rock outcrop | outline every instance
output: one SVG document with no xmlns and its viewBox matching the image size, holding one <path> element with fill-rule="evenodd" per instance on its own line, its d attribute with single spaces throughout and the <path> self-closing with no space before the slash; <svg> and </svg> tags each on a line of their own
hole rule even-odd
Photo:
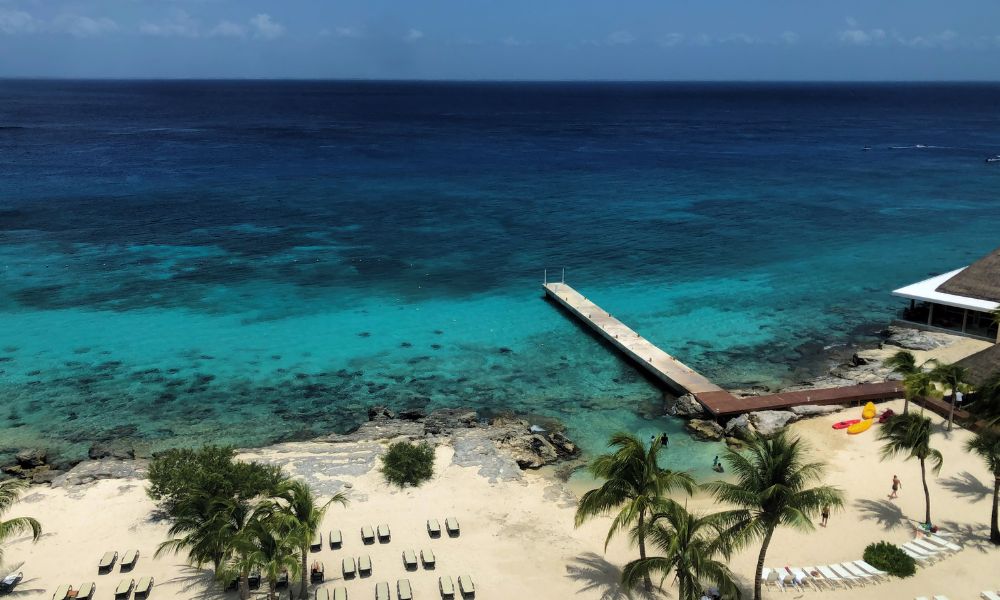
<svg viewBox="0 0 1000 600">
<path fill-rule="evenodd" d="M 929 350 L 946 345 L 950 342 L 948 335 L 932 332 L 927 332 L 914 329 L 894 326 L 890 326 L 884 333 L 885 342 L 905 349 L 916 350 Z"/>
<path fill-rule="evenodd" d="M 705 410 L 699 401 L 691 394 L 684 394 L 678 397 L 667 396 L 665 403 L 665 410 L 668 415 L 686 418 L 702 418 L 705 414 Z"/>
<path fill-rule="evenodd" d="M 768 437 L 777 433 L 783 429 L 787 424 L 798 419 L 797 415 L 791 411 L 767 410 L 749 413 L 749 419 L 756 431 L 763 436 Z"/>
<path fill-rule="evenodd" d="M 687 430 L 691 435 L 700 440 L 705 440 L 716 441 L 721 440 L 724 436 L 724 431 L 723 427 L 714 421 L 697 419 L 692 419 L 686 422 L 685 426 Z"/>
<path fill-rule="evenodd" d="M 800 417 L 808 417 L 829 414 L 841 410 L 845 406 L 837 405 L 804 405 L 800 406 L 794 406 L 789 409 L 791 412 Z"/>
<path fill-rule="evenodd" d="M 748 414 L 743 414 L 728 421 L 724 429 L 726 436 L 736 438 L 742 440 L 747 440 L 757 433 L 755 428 L 750 419 Z"/>
</svg>

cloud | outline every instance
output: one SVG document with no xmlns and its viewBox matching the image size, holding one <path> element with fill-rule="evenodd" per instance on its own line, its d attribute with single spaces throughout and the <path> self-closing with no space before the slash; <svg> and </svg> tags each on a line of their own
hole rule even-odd
<svg viewBox="0 0 1000 600">
<path fill-rule="evenodd" d="M 839 31 L 837 36 L 840 42 L 847 45 L 863 46 L 882 45 L 893 45 L 917 48 L 929 48 L 950 47 L 964 44 L 957 32 L 949 29 L 936 33 L 918 35 L 910 37 L 893 30 L 887 31 L 881 28 L 866 29 L 860 26 L 855 19 L 848 17 L 846 21 L 849 29 Z"/>
<path fill-rule="evenodd" d="M 839 39 L 843 44 L 864 46 L 886 42 L 887 36 L 886 32 L 882 29 L 877 28 L 868 30 L 858 29 L 850 29 L 841 31 L 837 34 Z"/>
<path fill-rule="evenodd" d="M 193 38 L 201 36 L 200 23 L 184 11 L 177 11 L 172 18 L 166 21 L 157 23 L 143 22 L 140 25 L 139 30 L 141 34 L 160 37 L 184 37 Z"/>
<path fill-rule="evenodd" d="M 673 47 L 682 44 L 685 40 L 684 34 L 674 32 L 668 33 L 662 36 L 658 40 L 658 45 L 665 47 Z"/>
<path fill-rule="evenodd" d="M 242 38 L 248 34 L 245 26 L 229 21 L 225 20 L 219 23 L 209 31 L 209 37 L 223 37 Z"/>
<path fill-rule="evenodd" d="M 893 37 L 897 42 L 903 45 L 912 47 L 927 48 L 946 47 L 951 46 L 957 43 L 959 39 L 957 32 L 950 30 L 945 30 L 939 33 L 924 35 L 919 35 L 912 38 L 904 38 L 900 36 Z"/>
<path fill-rule="evenodd" d="M 273 20 L 269 14 L 261 13 L 250 19 L 250 24 L 254 31 L 254 36 L 261 39 L 270 40 L 276 39 L 282 36 L 286 31 L 285 26 Z"/>
<path fill-rule="evenodd" d="M 118 24 L 112 19 L 105 17 L 94 18 L 86 16 L 70 14 L 62 14 L 55 19 L 52 24 L 52 30 L 59 32 L 64 32 L 80 38 L 97 36 L 118 31 Z"/>
<path fill-rule="evenodd" d="M 404 35 L 403 40 L 407 42 L 415 42 L 425 37 L 425 34 L 420 30 L 411 28 L 408 32 Z"/>
<path fill-rule="evenodd" d="M 30 14 L 24 11 L 8 9 L 0 9 L 0 33 L 9 34 L 28 33 L 32 33 L 39 30 L 42 24 Z"/>
<path fill-rule="evenodd" d="M 619 30 L 611 33 L 607 36 L 606 41 L 609 46 L 630 45 L 638 39 L 631 32 L 624 30 Z"/>
<path fill-rule="evenodd" d="M 796 32 L 788 31 L 783 31 L 779 37 L 782 42 L 788 45 L 792 45 L 796 44 L 800 40 L 800 36 Z"/>
<path fill-rule="evenodd" d="M 361 31 L 355 28 L 347 27 L 336 27 L 331 34 L 330 30 L 325 30 L 327 35 L 333 35 L 338 38 L 359 39 L 363 37 L 363 35 Z"/>
<path fill-rule="evenodd" d="M 512 36 L 509 36 L 501 40 L 501 43 L 506 46 L 515 47 L 520 47 L 529 46 L 533 44 L 528 41 L 522 40 Z"/>
</svg>

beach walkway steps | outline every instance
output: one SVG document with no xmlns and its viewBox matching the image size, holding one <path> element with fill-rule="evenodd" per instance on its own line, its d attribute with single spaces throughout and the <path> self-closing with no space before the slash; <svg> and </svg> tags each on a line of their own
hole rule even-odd
<svg viewBox="0 0 1000 600">
<path fill-rule="evenodd" d="M 894 399 L 902 395 L 901 381 L 893 381 L 855 385 L 833 388 L 796 391 L 762 396 L 740 398 L 723 389 L 647 340 L 564 282 L 547 282 L 542 285 L 546 295 L 661 382 L 674 393 L 679 395 L 689 393 L 715 417 L 732 416 L 752 411 L 785 409 L 793 406 L 846 404 Z"/>
</svg>

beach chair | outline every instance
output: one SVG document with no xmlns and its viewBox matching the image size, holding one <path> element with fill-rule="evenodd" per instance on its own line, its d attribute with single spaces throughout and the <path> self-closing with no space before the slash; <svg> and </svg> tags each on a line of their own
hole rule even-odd
<svg viewBox="0 0 1000 600">
<path fill-rule="evenodd" d="M 420 551 L 421 560 L 425 569 L 434 569 L 436 562 L 436 558 L 432 550 L 428 548 L 425 548 Z"/>
<path fill-rule="evenodd" d="M 824 579 L 830 583 L 830 585 L 847 585 L 845 581 L 838 575 L 828 567 L 824 566 L 817 566 L 816 568 L 822 575 Z"/>
<path fill-rule="evenodd" d="M 761 577 L 762 585 L 766 586 L 771 585 L 779 589 L 784 589 L 780 582 L 778 573 L 775 569 L 764 567 L 761 573 Z"/>
<path fill-rule="evenodd" d="M 810 576 L 812 584 L 819 589 L 821 584 L 824 586 L 833 587 L 835 583 L 825 579 L 820 571 L 814 566 L 806 566 L 802 569 Z"/>
<path fill-rule="evenodd" d="M 806 572 L 801 568 L 794 567 L 790 569 L 795 581 L 796 587 L 804 589 L 807 584 L 811 587 L 818 590 L 819 589 L 813 577 Z"/>
<path fill-rule="evenodd" d="M 332 600 L 348 600 L 348 590 L 344 587 L 339 587 L 334 589 L 332 597 Z"/>
<path fill-rule="evenodd" d="M 927 561 L 933 560 L 937 554 L 937 552 L 927 550 L 911 542 L 902 545 L 901 548 L 905 551 L 921 557 Z"/>
<path fill-rule="evenodd" d="M 934 597 L 933 595 L 933 600 L 948 600 L 950 599 L 945 596 L 941 595 L 935 595 Z"/>
<path fill-rule="evenodd" d="M 380 543 L 388 543 L 390 540 L 390 529 L 388 525 L 383 523 L 378 525 L 377 530 L 378 539 Z"/>
<path fill-rule="evenodd" d="M 852 575 L 864 585 L 869 581 L 874 579 L 873 575 L 863 570 L 852 562 L 840 563 L 840 566 Z"/>
<path fill-rule="evenodd" d="M 460 535 L 460 528 L 458 520 L 452 517 L 448 517 L 445 522 L 445 526 L 449 536 L 452 537 L 456 537 Z"/>
<path fill-rule="evenodd" d="M 1000 600 L 1000 595 L 991 591 L 981 591 L 981 600 Z"/>
<path fill-rule="evenodd" d="M 956 552 L 962 550 L 961 546 L 955 544 L 943 538 L 936 535 L 931 534 L 925 538 L 940 546 L 942 546 L 948 549 Z"/>
<path fill-rule="evenodd" d="M 58 586 L 52 597 L 53 600 L 65 600 L 73 589 L 71 585 L 64 585 L 66 584 Z"/>
<path fill-rule="evenodd" d="M 858 582 L 863 583 L 864 579 L 863 577 L 857 577 L 839 564 L 832 564 L 828 567 L 835 572 L 841 579 L 851 585 Z"/>
<path fill-rule="evenodd" d="M 407 579 L 401 579 L 397 581 L 397 600 L 412 600 L 413 596 L 409 580 Z"/>
<path fill-rule="evenodd" d="M 248 577 L 248 585 L 249 589 L 254 590 L 259 589 L 261 585 L 262 580 L 260 571 L 259 570 L 255 571 L 251 571 Z"/>
<path fill-rule="evenodd" d="M 115 599 L 125 598 L 126 600 L 131 594 L 135 585 L 135 579 L 123 579 L 115 590 Z"/>
<path fill-rule="evenodd" d="M 278 574 L 275 581 L 275 588 L 278 589 L 286 588 L 289 583 L 289 574 L 287 569 L 283 569 L 281 573 Z"/>
<path fill-rule="evenodd" d="M 103 573 L 110 572 L 118 558 L 118 552 L 106 552 L 99 561 L 99 573 Z"/>
<path fill-rule="evenodd" d="M 405 570 L 416 570 L 418 566 L 417 557 L 413 550 L 404 550 L 402 553 L 402 558 Z"/>
<path fill-rule="evenodd" d="M 353 578 L 356 574 L 356 565 L 354 557 L 345 557 L 342 561 L 342 568 L 343 578 L 348 579 Z"/>
<path fill-rule="evenodd" d="M 135 596 L 138 598 L 148 598 L 152 590 L 154 583 L 154 579 L 151 577 L 141 577 L 138 581 L 135 587 Z"/>
<path fill-rule="evenodd" d="M 315 595 L 315 600 L 331 600 L 330 594 L 329 590 L 325 588 L 321 588 L 316 590 Z"/>
<path fill-rule="evenodd" d="M 375 600 L 390 600 L 389 586 L 387 582 L 380 582 L 376 585 L 375 592 Z"/>
<path fill-rule="evenodd" d="M 120 562 L 120 570 L 123 572 L 133 569 L 136 565 L 140 555 L 138 550 L 129 550 L 124 553 Z"/>
<path fill-rule="evenodd" d="M 0 592 L 8 593 L 14 590 L 14 589 L 23 579 L 23 572 L 17 572 L 6 575 L 0 582 Z"/>
<path fill-rule="evenodd" d="M 880 570 L 863 560 L 857 560 L 853 563 L 864 571 L 870 574 L 876 578 L 883 579 L 888 576 L 888 573 Z"/>
<path fill-rule="evenodd" d="M 470 576 L 466 575 L 461 575 L 458 579 L 459 592 L 464 596 L 474 596 L 475 592 L 475 586 Z"/>
<path fill-rule="evenodd" d="M 780 569 L 776 569 L 779 576 L 779 583 L 783 589 L 791 587 L 794 588 L 798 588 L 798 584 L 794 576 L 787 567 Z"/>
<path fill-rule="evenodd" d="M 455 593 L 455 589 L 454 584 L 450 576 L 439 577 L 439 587 L 440 593 L 443 598 L 453 597 Z"/>
<path fill-rule="evenodd" d="M 319 552 L 322 548 L 322 536 L 321 532 L 317 532 L 312 539 L 310 546 L 310 550 L 314 552 Z"/>
<path fill-rule="evenodd" d="M 314 561 L 310 568 L 310 581 L 313 583 L 322 583 L 325 578 L 325 565 L 320 561 Z"/>
<path fill-rule="evenodd" d="M 93 600 L 94 595 L 96 592 L 96 585 L 92 582 L 86 582 L 81 584 L 77 591 L 76 600 Z"/>
<path fill-rule="evenodd" d="M 918 554 L 911 550 L 906 547 L 904 544 L 901 548 L 903 552 L 915 560 L 921 563 L 927 563 L 931 562 L 931 558 L 929 556 L 922 554 Z"/>
<path fill-rule="evenodd" d="M 338 549 L 342 547 L 342 535 L 340 529 L 335 529 L 330 531 L 328 536 L 329 544 L 331 549 Z"/>
<path fill-rule="evenodd" d="M 371 559 L 369 555 L 363 555 L 358 558 L 358 571 L 359 575 L 366 576 L 371 575 L 372 571 L 372 564 Z"/>
<path fill-rule="evenodd" d="M 437 538 L 441 536 L 441 528 L 439 522 L 435 519 L 427 519 L 427 529 L 429 536 L 433 538 Z"/>
<path fill-rule="evenodd" d="M 932 554 L 943 553 L 949 552 L 950 551 L 943 547 L 923 539 L 915 539 L 910 543 Z"/>
<path fill-rule="evenodd" d="M 374 543 L 375 539 L 375 534 L 373 528 L 370 526 L 363 526 L 361 529 L 361 536 L 364 544 L 370 544 Z"/>
</svg>

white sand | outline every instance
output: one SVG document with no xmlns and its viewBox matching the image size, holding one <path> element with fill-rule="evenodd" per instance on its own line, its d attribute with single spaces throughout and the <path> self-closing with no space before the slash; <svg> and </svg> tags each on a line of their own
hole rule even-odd
<svg viewBox="0 0 1000 600">
<path fill-rule="evenodd" d="M 523 481 L 490 483 L 473 469 L 451 465 L 451 448 L 438 448 L 438 475 L 428 485 L 403 491 L 387 488 L 376 471 L 350 479 L 352 502 L 348 509 L 332 506 L 323 525 L 324 549 L 310 557 L 326 562 L 328 587 L 346 585 L 352 599 L 373 598 L 375 582 L 389 581 L 395 597 L 395 580 L 410 578 L 417 599 L 437 598 L 437 576 L 471 574 L 481 599 L 540 598 L 626 598 L 616 585 L 620 566 L 635 555 L 621 539 L 613 542 L 606 556 L 602 550 L 607 521 L 602 519 L 573 529 L 574 501 L 566 487 L 537 474 L 528 474 Z M 106 480 L 71 489 L 35 487 L 11 514 L 29 514 L 42 520 L 46 534 L 36 545 L 20 538 L 7 547 L 7 567 L 21 563 L 26 579 L 19 588 L 21 598 L 49 598 L 57 584 L 97 581 L 97 599 L 111 599 L 122 574 L 97 575 L 96 563 L 104 551 L 138 548 L 143 556 L 129 577 L 154 576 L 157 582 L 151 598 L 235 598 L 217 591 L 206 572 L 187 567 L 182 557 L 151 558 L 158 543 L 165 538 L 167 523 L 150 521 L 153 504 L 146 498 L 141 481 Z M 860 558 L 866 544 L 883 539 L 900 543 L 912 538 L 912 523 L 923 518 L 923 504 L 917 462 L 879 462 L 874 430 L 850 437 L 829 425 L 860 411 L 853 410 L 795 424 L 791 429 L 807 437 L 830 466 L 828 482 L 846 490 L 847 510 L 833 515 L 829 528 L 806 534 L 783 530 L 776 535 L 766 562 L 771 567 L 825 564 Z M 935 444 L 947 457 L 941 475 L 931 481 L 933 516 L 942 527 L 955 533 L 965 550 L 917 573 L 916 577 L 847 591 L 808 593 L 817 598 L 911 598 L 918 595 L 944 594 L 953 599 L 976 598 L 982 589 L 1000 589 L 1000 551 L 987 543 L 991 479 L 983 463 L 960 450 L 969 433 L 958 429 L 949 436 L 935 435 Z M 404 549 L 418 550 L 430 546 L 437 556 L 437 570 L 404 573 L 400 555 Z M 340 559 L 370 553 L 374 564 L 373 577 L 343 582 L 340 576 Z M 429 539 L 424 526 L 426 518 L 437 518 L 443 526 L 445 517 L 456 516 L 463 526 L 460 538 Z M 362 546 L 359 527 L 387 522 L 393 530 L 391 543 Z M 757 550 L 751 549 L 733 558 L 732 568 L 749 585 Z M 343 530 L 344 549 L 330 550 L 325 537 L 332 526 Z M 904 481 L 899 500 L 886 499 L 894 472 Z M 691 509 L 714 510 L 711 500 L 700 498 L 689 501 Z M 767 597 L 788 597 L 783 593 L 769 590 Z M 664 597 L 676 597 L 669 586 Z M 888 404 L 901 411 L 901 401 Z"/>
</svg>

